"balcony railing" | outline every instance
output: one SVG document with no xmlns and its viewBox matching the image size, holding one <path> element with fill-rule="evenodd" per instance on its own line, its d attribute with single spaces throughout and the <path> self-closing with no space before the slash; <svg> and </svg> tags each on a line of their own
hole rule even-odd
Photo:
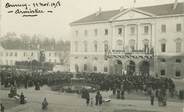
<svg viewBox="0 0 184 112">
<path fill-rule="evenodd" d="M 109 58 L 114 57 L 119 57 L 124 58 L 129 57 L 127 58 L 131 57 L 140 58 L 138 57 L 143 58 L 153 58 L 154 54 L 151 49 L 149 52 L 145 52 L 144 50 L 135 50 L 127 52 L 128 51 L 122 50 L 110 50 L 107 54 L 106 52 L 106 56 Z"/>
</svg>

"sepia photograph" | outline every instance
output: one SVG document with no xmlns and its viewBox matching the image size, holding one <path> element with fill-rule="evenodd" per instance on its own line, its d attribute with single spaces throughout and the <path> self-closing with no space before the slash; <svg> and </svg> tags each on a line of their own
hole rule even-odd
<svg viewBox="0 0 184 112">
<path fill-rule="evenodd" d="M 184 0 L 0 0 L 0 112 L 184 112 Z"/>
</svg>

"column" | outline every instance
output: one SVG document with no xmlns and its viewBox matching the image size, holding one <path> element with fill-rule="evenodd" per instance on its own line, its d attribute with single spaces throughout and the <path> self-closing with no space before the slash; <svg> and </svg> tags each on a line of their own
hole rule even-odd
<svg viewBox="0 0 184 112">
<path fill-rule="evenodd" d="M 154 75 L 158 74 L 159 70 L 158 72 L 158 64 L 157 53 L 157 49 L 159 49 L 159 44 L 157 44 L 157 40 L 156 33 L 157 29 L 156 28 L 156 23 L 152 23 L 152 45 L 154 49 L 153 63 L 153 65 L 154 69 L 153 67 L 154 71 L 153 74 L 154 72 L 153 76 Z"/>
<path fill-rule="evenodd" d="M 138 24 L 137 25 L 138 29 L 137 34 L 137 38 L 138 46 L 137 50 L 142 50 L 142 46 L 141 33 L 141 23 L 140 23 Z"/>
<path fill-rule="evenodd" d="M 136 25 L 136 50 L 139 50 L 139 26 L 141 25 L 137 24 Z"/>
<path fill-rule="evenodd" d="M 122 33 L 123 39 L 123 50 L 125 50 L 125 45 L 126 33 L 124 32 L 126 32 L 125 28 L 126 30 L 126 25 L 123 25 L 123 30 L 122 28 L 123 32 L 123 35 Z"/>
<path fill-rule="evenodd" d="M 129 45 L 128 40 L 128 24 L 125 24 L 124 27 L 124 50 L 127 51 L 127 46 Z"/>
<path fill-rule="evenodd" d="M 115 26 L 111 24 L 111 36 L 109 40 L 110 46 L 109 44 L 109 48 L 110 50 L 114 49 L 114 42 L 115 30 Z"/>
</svg>

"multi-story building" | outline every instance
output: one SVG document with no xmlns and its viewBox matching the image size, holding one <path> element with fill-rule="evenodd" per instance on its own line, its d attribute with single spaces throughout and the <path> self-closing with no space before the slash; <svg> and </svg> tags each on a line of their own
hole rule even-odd
<svg viewBox="0 0 184 112">
<path fill-rule="evenodd" d="M 0 47 L 0 65 L 15 65 L 16 62 L 27 61 L 37 60 L 38 62 L 40 59 L 40 50 L 32 50 L 16 49 L 5 49 L 2 47 Z M 49 62 L 55 64 L 61 64 L 61 61 L 64 60 L 64 56 L 63 58 L 64 52 L 62 51 L 51 51 L 45 50 L 44 52 L 45 58 L 45 62 Z"/>
<path fill-rule="evenodd" d="M 71 42 L 70 72 L 96 72 L 116 74 L 123 74 L 121 73 L 130 74 L 146 74 L 166 76 L 175 78 L 179 78 L 184 77 L 184 10 L 184 3 L 177 3 L 172 4 L 168 4 L 152 6 L 132 8 L 127 9 L 121 8 L 119 10 L 105 11 L 100 10 L 97 12 L 81 19 L 71 23 L 73 38 Z"/>
</svg>

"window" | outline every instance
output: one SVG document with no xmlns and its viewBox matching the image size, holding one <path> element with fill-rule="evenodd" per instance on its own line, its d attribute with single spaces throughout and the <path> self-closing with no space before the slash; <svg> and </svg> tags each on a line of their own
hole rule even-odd
<svg viewBox="0 0 184 112">
<path fill-rule="evenodd" d="M 80 32 L 76 31 L 75 32 L 76 37 L 78 37 L 78 33 Z"/>
<path fill-rule="evenodd" d="M 176 63 L 181 63 L 183 61 L 180 59 L 176 59 Z"/>
<path fill-rule="evenodd" d="M 96 28 L 94 31 L 95 36 L 99 35 L 98 34 L 98 30 Z"/>
<path fill-rule="evenodd" d="M 161 70 L 160 72 L 163 77 L 165 74 L 165 70 Z"/>
<path fill-rule="evenodd" d="M 121 40 L 117 40 L 117 44 L 118 46 L 122 46 L 123 45 L 123 41 Z"/>
<path fill-rule="evenodd" d="M 17 53 L 16 51 L 14 55 L 17 57 Z"/>
<path fill-rule="evenodd" d="M 78 52 L 78 43 L 79 42 L 75 41 L 75 52 Z"/>
<path fill-rule="evenodd" d="M 130 39 L 129 44 L 131 51 L 134 51 L 135 49 L 135 40 L 131 40 Z"/>
<path fill-rule="evenodd" d="M 62 53 L 58 53 L 59 57 L 63 56 L 62 55 Z"/>
<path fill-rule="evenodd" d="M 26 56 L 26 52 L 25 51 L 23 55 L 24 55 L 25 58 Z"/>
<path fill-rule="evenodd" d="M 166 62 L 167 61 L 163 58 L 159 60 L 162 62 Z"/>
<path fill-rule="evenodd" d="M 181 41 L 177 41 L 179 42 L 176 42 L 176 53 L 180 53 L 181 51 L 182 45 Z"/>
<path fill-rule="evenodd" d="M 166 45 L 167 44 L 163 43 L 161 45 L 161 52 L 166 52 Z"/>
<path fill-rule="evenodd" d="M 49 56 L 51 56 L 51 53 L 49 53 Z"/>
<path fill-rule="evenodd" d="M 161 32 L 164 33 L 166 32 L 166 25 L 164 24 L 162 25 L 161 26 Z"/>
<path fill-rule="evenodd" d="M 108 35 L 108 29 L 105 29 L 105 35 Z"/>
<path fill-rule="evenodd" d="M 3 52 L 1 52 L 1 56 L 3 56 Z"/>
<path fill-rule="evenodd" d="M 87 52 L 88 48 L 88 46 L 87 41 L 84 41 L 84 52 Z"/>
<path fill-rule="evenodd" d="M 108 50 L 108 42 L 106 40 L 104 43 L 104 52 L 107 52 Z"/>
<path fill-rule="evenodd" d="M 149 32 L 149 27 L 148 26 L 144 26 L 144 34 L 148 34 Z"/>
<path fill-rule="evenodd" d="M 145 53 L 149 53 L 149 40 L 148 39 L 144 39 L 143 42 L 143 49 Z"/>
<path fill-rule="evenodd" d="M 94 60 L 98 60 L 97 56 L 96 58 L 95 56 Z"/>
<path fill-rule="evenodd" d="M 50 60 L 49 58 L 49 62 L 52 62 L 51 58 Z"/>
<path fill-rule="evenodd" d="M 84 57 L 84 59 L 87 59 L 87 57 Z"/>
<path fill-rule="evenodd" d="M 135 34 L 135 27 L 133 26 L 131 27 L 130 28 L 130 34 L 133 35 Z"/>
<path fill-rule="evenodd" d="M 106 67 L 104 67 L 104 72 L 108 72 L 108 68 Z"/>
<path fill-rule="evenodd" d="M 8 56 L 8 52 L 6 52 L 6 56 Z"/>
<path fill-rule="evenodd" d="M 94 41 L 94 51 L 97 52 L 98 48 L 97 41 Z"/>
<path fill-rule="evenodd" d="M 120 35 L 121 37 L 122 33 L 122 28 L 118 28 L 118 35 Z"/>
<path fill-rule="evenodd" d="M 117 48 L 118 50 L 122 50 L 123 42 L 122 40 L 117 40 L 116 43 L 117 44 Z"/>
<path fill-rule="evenodd" d="M 55 52 L 54 54 L 56 58 L 57 54 L 57 53 Z"/>
<path fill-rule="evenodd" d="M 87 64 L 84 64 L 84 71 L 87 71 Z"/>
<path fill-rule="evenodd" d="M 97 70 L 97 67 L 95 65 L 94 67 L 94 72 L 98 71 Z"/>
<path fill-rule="evenodd" d="M 31 55 L 32 56 L 35 54 L 32 52 Z"/>
<path fill-rule="evenodd" d="M 178 69 L 175 74 L 176 77 L 180 77 L 181 75 L 181 73 Z"/>
<path fill-rule="evenodd" d="M 13 52 L 10 52 L 10 56 L 13 56 Z"/>
<path fill-rule="evenodd" d="M 13 65 L 13 60 L 10 60 L 10 65 Z"/>
<path fill-rule="evenodd" d="M 8 65 L 9 64 L 7 59 L 6 61 L 6 65 Z"/>
<path fill-rule="evenodd" d="M 88 36 L 88 31 L 86 29 L 84 32 L 85 36 Z"/>
<path fill-rule="evenodd" d="M 181 24 L 176 24 L 176 30 L 177 32 L 181 32 Z"/>
</svg>

